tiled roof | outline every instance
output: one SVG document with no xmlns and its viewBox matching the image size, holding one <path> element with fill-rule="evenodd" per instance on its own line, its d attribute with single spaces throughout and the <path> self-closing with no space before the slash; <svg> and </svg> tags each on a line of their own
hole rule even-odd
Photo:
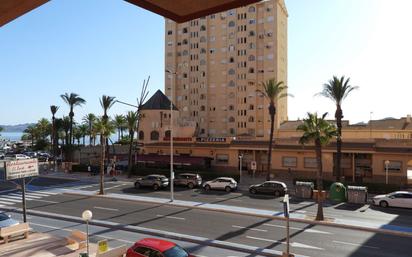
<svg viewBox="0 0 412 257">
<path fill-rule="evenodd" d="M 141 108 L 141 110 L 170 110 L 170 101 L 167 96 L 163 94 L 159 89 Z M 174 105 L 173 104 L 173 109 L 176 110 L 178 110 L 176 106 Z"/>
</svg>

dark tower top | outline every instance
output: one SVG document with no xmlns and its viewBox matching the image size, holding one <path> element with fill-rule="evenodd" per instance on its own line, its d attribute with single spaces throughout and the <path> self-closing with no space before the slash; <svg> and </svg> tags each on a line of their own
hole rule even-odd
<svg viewBox="0 0 412 257">
<path fill-rule="evenodd" d="M 141 110 L 170 110 L 170 101 L 166 95 L 165 96 L 161 90 L 158 90 L 141 108 Z M 177 107 L 173 104 L 173 110 L 174 110 L 178 111 Z"/>
</svg>

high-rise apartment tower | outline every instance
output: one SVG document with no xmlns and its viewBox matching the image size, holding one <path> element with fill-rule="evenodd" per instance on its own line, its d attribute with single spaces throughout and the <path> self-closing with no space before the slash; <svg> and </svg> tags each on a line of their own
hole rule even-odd
<svg viewBox="0 0 412 257">
<path fill-rule="evenodd" d="M 287 19 L 288 15 L 284 0 L 266 0 L 250 5 L 179 24 L 167 19 L 165 26 L 165 68 L 174 72 L 173 76 L 166 72 L 165 83 L 165 93 L 170 98 L 172 85 L 173 87 L 173 101 L 180 111 L 180 122 L 192 122 L 197 125 L 197 136 L 214 137 L 239 136 L 247 136 L 258 139 L 268 139 L 270 127 L 270 117 L 268 111 L 268 101 L 260 94 L 255 91 L 261 88 L 260 84 L 272 78 L 283 81 L 287 84 Z M 287 98 L 282 98 L 276 102 L 277 110 L 275 128 L 282 122 L 287 120 Z"/>
</svg>

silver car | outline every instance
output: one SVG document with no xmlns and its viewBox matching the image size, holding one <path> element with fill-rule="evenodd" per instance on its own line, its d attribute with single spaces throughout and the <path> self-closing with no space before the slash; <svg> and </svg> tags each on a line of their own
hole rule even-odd
<svg viewBox="0 0 412 257">
<path fill-rule="evenodd" d="M 0 228 L 3 228 L 16 225 L 20 223 L 19 222 L 13 219 L 12 219 L 10 215 L 6 215 L 5 213 L 0 213 Z"/>
<path fill-rule="evenodd" d="M 226 192 L 230 192 L 237 189 L 237 183 L 233 178 L 227 177 L 221 177 L 214 179 L 215 180 L 208 181 L 203 184 L 203 188 L 207 191 L 214 189 L 221 190 L 225 190 Z"/>
<path fill-rule="evenodd" d="M 135 185 L 136 190 L 137 189 L 141 187 L 151 187 L 155 190 L 159 190 L 158 189 L 167 187 L 169 184 L 169 180 L 166 176 L 162 175 L 157 175 L 153 174 L 155 175 L 150 175 L 143 177 L 137 179 L 134 185 Z"/>
<path fill-rule="evenodd" d="M 404 191 L 397 191 L 389 194 L 383 195 L 378 195 L 373 198 L 373 204 L 376 205 L 383 207 L 397 207 L 408 208 L 412 208 L 412 192 Z"/>
</svg>

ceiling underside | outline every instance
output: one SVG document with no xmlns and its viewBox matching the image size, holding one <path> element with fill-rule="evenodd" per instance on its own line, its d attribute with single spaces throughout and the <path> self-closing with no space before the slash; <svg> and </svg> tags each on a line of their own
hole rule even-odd
<svg viewBox="0 0 412 257">
<path fill-rule="evenodd" d="M 205 16 L 211 14 L 243 6 L 261 1 L 262 0 L 124 0 L 130 3 L 138 6 L 180 23 Z M 15 19 L 36 8 L 49 1 L 50 0 L 0 0 L 0 27 Z"/>
</svg>

